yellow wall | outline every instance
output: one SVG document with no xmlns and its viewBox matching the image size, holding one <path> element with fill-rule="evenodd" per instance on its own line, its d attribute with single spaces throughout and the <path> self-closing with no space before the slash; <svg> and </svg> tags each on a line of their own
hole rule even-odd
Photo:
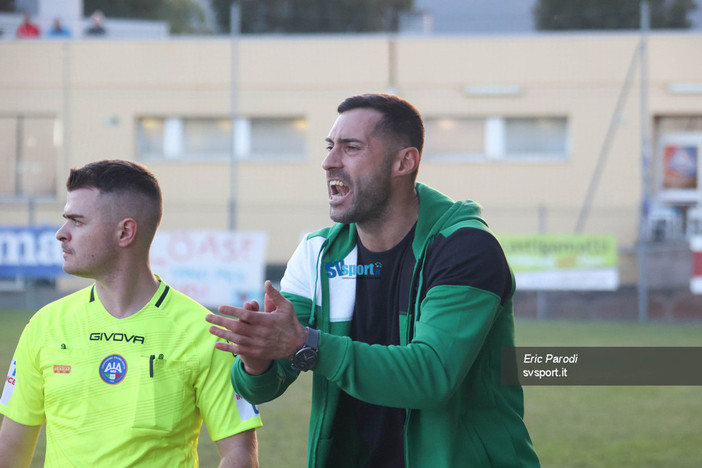
<svg viewBox="0 0 702 468">
<path fill-rule="evenodd" d="M 425 116 L 564 116 L 568 118 L 571 151 L 567 161 L 547 163 L 492 161 L 477 163 L 423 162 L 419 178 L 454 197 L 475 199 L 484 206 L 487 220 L 498 233 L 531 233 L 539 231 L 539 207 L 545 208 L 547 232 L 568 233 L 573 231 L 625 77 L 640 38 L 634 34 L 559 34 L 497 37 L 313 36 L 244 37 L 233 52 L 229 39 L 178 39 L 158 41 L 0 41 L 0 115 L 37 114 L 59 116 L 66 129 L 59 153 L 56 201 L 42 206 L 35 221 L 58 223 L 64 196 L 63 185 L 70 167 L 105 158 L 136 159 L 136 118 L 153 115 L 228 116 L 234 102 L 245 116 L 304 116 L 309 124 L 306 162 L 241 162 L 238 166 L 238 229 L 269 231 L 268 263 L 285 263 L 303 232 L 329 224 L 322 162 L 325 137 L 334 120 L 338 103 L 351 94 L 392 90 L 413 102 Z M 615 135 L 584 232 L 614 232 L 622 247 L 631 247 L 637 239 L 638 207 L 641 190 L 640 94 L 638 70 Z M 165 196 L 164 229 L 228 228 L 229 163 L 148 162 L 160 180 Z M 701 114 L 702 95 L 672 95 L 666 89 L 670 83 L 702 81 L 702 34 L 660 34 L 650 35 L 650 115 Z M 523 90 L 517 96 L 469 97 L 463 91 L 465 85 L 516 85 Z M 21 223 L 27 217 L 25 204 L 4 201 L 0 215 L 0 224 Z M 232 96 L 232 56 L 238 63 L 238 93 Z"/>
</svg>

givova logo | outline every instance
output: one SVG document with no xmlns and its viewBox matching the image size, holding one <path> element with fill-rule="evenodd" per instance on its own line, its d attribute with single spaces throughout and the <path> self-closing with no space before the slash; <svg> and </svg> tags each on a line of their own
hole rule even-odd
<svg viewBox="0 0 702 468">
<path fill-rule="evenodd" d="M 127 365 L 126 361 L 122 356 L 115 354 L 108 356 L 101 362 L 99 372 L 103 381 L 109 384 L 117 384 L 123 380 L 127 371 Z"/>
<path fill-rule="evenodd" d="M 326 273 L 328 278 L 342 277 L 343 278 L 368 277 L 379 277 L 381 272 L 382 264 L 379 262 L 363 265 L 351 264 L 347 265 L 343 260 L 339 261 L 326 263 L 325 266 Z"/>
</svg>

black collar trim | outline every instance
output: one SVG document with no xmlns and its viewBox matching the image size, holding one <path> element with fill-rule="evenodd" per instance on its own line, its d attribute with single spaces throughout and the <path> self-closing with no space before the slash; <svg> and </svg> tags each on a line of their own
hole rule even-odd
<svg viewBox="0 0 702 468">
<path fill-rule="evenodd" d="M 158 300 L 155 305 L 158 308 L 162 303 L 165 299 L 170 289 L 170 286 L 166 286 L 166 287 L 163 293 Z"/>
</svg>

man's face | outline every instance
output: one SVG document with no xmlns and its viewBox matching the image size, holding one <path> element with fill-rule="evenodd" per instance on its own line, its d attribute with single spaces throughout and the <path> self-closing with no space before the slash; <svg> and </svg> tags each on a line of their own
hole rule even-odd
<svg viewBox="0 0 702 468">
<path fill-rule="evenodd" d="M 100 278 L 114 268 L 117 249 L 116 245 L 119 236 L 118 223 L 110 220 L 113 218 L 110 203 L 110 197 L 101 196 L 98 189 L 82 188 L 68 192 L 63 215 L 66 221 L 56 233 L 56 237 L 61 243 L 64 260 L 63 270 L 67 273 L 77 276 L 96 279 Z"/>
<path fill-rule="evenodd" d="M 330 213 L 331 219 L 336 222 L 361 224 L 381 220 L 388 208 L 391 192 L 391 171 L 392 159 L 388 153 L 388 149 L 384 141 L 374 134 L 374 128 L 383 115 L 374 109 L 359 108 L 347 111 L 339 115 L 326 140 L 328 153 L 322 165 L 327 174 L 327 186 L 329 195 Z"/>
</svg>

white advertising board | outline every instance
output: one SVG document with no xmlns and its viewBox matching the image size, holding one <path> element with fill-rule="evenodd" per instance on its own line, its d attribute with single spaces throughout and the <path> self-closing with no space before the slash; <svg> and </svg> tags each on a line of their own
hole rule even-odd
<svg viewBox="0 0 702 468">
<path fill-rule="evenodd" d="M 255 299 L 261 303 L 265 269 L 265 255 L 267 240 L 267 234 L 260 232 L 238 232 L 214 230 L 180 230 L 178 231 L 159 231 L 154 240 L 151 251 L 151 265 L 155 274 L 172 287 L 210 308 L 215 308 L 223 304 L 241 306 L 244 301 Z"/>
<path fill-rule="evenodd" d="M 544 235 L 510 235 L 500 236 L 500 241 L 515 276 L 517 289 L 526 290 L 617 290 L 619 282 L 617 244 L 615 237 L 611 235 L 589 234 Z"/>
</svg>

